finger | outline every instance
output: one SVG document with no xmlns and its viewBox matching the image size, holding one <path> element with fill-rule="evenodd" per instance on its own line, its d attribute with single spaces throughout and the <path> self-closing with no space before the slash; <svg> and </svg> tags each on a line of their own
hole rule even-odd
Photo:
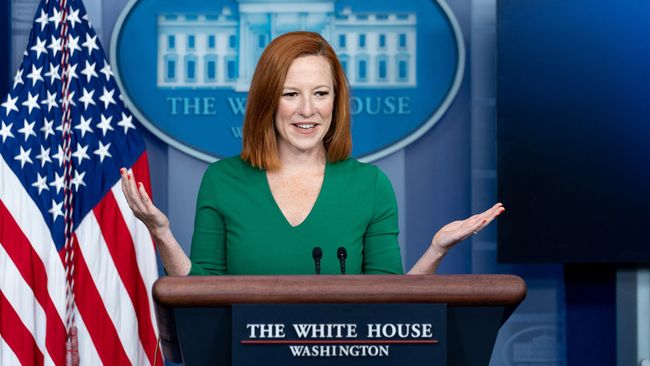
<svg viewBox="0 0 650 366">
<path fill-rule="evenodd" d="M 504 210 L 503 208 L 499 208 L 490 216 L 485 217 L 480 226 L 477 230 L 478 231 L 482 230 L 485 226 L 489 225 L 495 218 L 501 214 Z"/>
<path fill-rule="evenodd" d="M 155 206 L 149 196 L 142 182 L 138 182 L 137 187 L 138 185 L 138 192 L 140 200 L 149 211 L 153 208 L 155 208 Z"/>
<path fill-rule="evenodd" d="M 497 214 L 505 210 L 502 203 L 498 202 L 500 203 L 495 204 L 490 210 L 492 212 Z"/>
<path fill-rule="evenodd" d="M 478 215 L 483 219 L 486 219 L 491 220 L 500 214 L 505 210 L 500 202 Z"/>
<path fill-rule="evenodd" d="M 468 229 L 472 229 L 476 227 L 477 223 L 478 224 L 485 219 L 482 215 L 474 215 L 466 220 L 462 226 Z"/>
<path fill-rule="evenodd" d="M 134 208 L 132 195 L 128 187 L 127 172 L 125 168 L 121 168 L 120 171 L 121 178 L 120 181 L 123 194 L 129 205 L 132 209 Z"/>
<path fill-rule="evenodd" d="M 492 215 L 500 210 L 500 208 L 502 205 L 501 203 L 497 203 L 485 211 L 484 210 L 483 214 Z"/>
<path fill-rule="evenodd" d="M 488 216 L 486 217 L 490 220 L 493 220 L 505 211 L 505 208 L 501 205 L 496 206 L 496 204 L 490 211 Z"/>
<path fill-rule="evenodd" d="M 125 171 L 122 178 L 123 184 L 123 192 L 124 190 L 126 196 L 130 198 L 131 202 L 135 203 L 135 198 L 133 193 L 131 177 L 130 178 L 130 174 L 127 169 Z"/>
<path fill-rule="evenodd" d="M 143 183 L 138 181 L 138 188 L 140 196 L 147 210 L 146 212 L 148 221 L 152 225 L 151 227 L 161 228 L 168 224 L 168 220 L 166 216 L 157 208 L 151 199 Z"/>
<path fill-rule="evenodd" d="M 461 221 L 456 231 L 454 236 L 460 240 L 463 240 L 471 235 L 476 234 L 484 227 L 488 224 L 504 210 L 501 203 L 497 203 L 490 208 L 483 212 L 469 217 L 466 219 Z"/>
<path fill-rule="evenodd" d="M 471 233 L 475 235 L 479 232 L 486 226 L 490 223 L 505 210 L 502 203 L 498 202 L 490 208 L 480 214 L 476 215 L 476 219 L 472 220 L 468 223 L 472 228 Z"/>
<path fill-rule="evenodd" d="M 133 176 L 132 172 L 127 172 L 127 181 L 126 183 L 133 205 L 132 209 L 137 213 L 146 213 L 146 208 L 142 201 L 137 188 L 134 176 Z"/>
</svg>

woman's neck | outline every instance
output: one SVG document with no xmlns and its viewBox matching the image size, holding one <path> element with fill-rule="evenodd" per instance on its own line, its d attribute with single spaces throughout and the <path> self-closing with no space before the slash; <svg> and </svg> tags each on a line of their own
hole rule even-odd
<svg viewBox="0 0 650 366">
<path fill-rule="evenodd" d="M 301 151 L 280 145 L 278 152 L 281 166 L 278 170 L 286 173 L 289 172 L 301 171 L 305 172 L 312 171 L 323 171 L 326 163 L 326 152 L 323 144 L 319 148 L 308 151 Z"/>
</svg>

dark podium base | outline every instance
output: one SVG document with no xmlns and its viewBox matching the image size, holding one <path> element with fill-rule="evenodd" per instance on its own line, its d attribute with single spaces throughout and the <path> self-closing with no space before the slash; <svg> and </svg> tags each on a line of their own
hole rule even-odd
<svg viewBox="0 0 650 366">
<path fill-rule="evenodd" d="M 505 275 L 458 275 L 432 276 L 232 276 L 210 277 L 168 277 L 160 279 L 154 286 L 154 296 L 163 352 L 167 361 L 182 362 L 189 366 L 231 364 L 231 305 L 242 303 L 274 304 L 305 303 L 447 303 L 447 364 L 456 366 L 489 364 L 494 344 L 500 327 L 523 299 L 526 293 L 525 283 L 520 277 Z"/>
</svg>

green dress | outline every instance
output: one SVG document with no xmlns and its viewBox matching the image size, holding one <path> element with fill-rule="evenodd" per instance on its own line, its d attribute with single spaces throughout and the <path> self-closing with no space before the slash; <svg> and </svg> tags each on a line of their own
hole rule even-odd
<svg viewBox="0 0 650 366">
<path fill-rule="evenodd" d="M 346 274 L 403 274 L 398 242 L 397 207 L 391 183 L 377 167 L 351 159 L 326 165 L 322 188 L 310 213 L 302 223 L 294 227 L 289 224 L 274 200 L 264 171 L 253 167 L 238 156 L 212 163 L 204 175 L 198 196 L 191 255 L 192 265 L 190 275 L 315 274 L 315 268 L 312 253 L 313 247 L 322 247 L 321 274 L 341 274 L 337 250 L 341 246 L 347 249 Z"/>
</svg>

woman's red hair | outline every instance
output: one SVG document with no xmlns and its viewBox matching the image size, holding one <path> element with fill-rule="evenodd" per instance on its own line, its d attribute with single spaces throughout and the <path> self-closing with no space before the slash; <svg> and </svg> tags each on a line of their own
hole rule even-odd
<svg viewBox="0 0 650 366">
<path fill-rule="evenodd" d="M 268 170 L 280 168 L 274 119 L 279 103 L 288 69 L 295 59 L 306 56 L 324 56 L 330 64 L 334 91 L 334 105 L 331 125 L 323 140 L 328 162 L 335 162 L 343 160 L 350 156 L 351 148 L 350 117 L 349 110 L 349 89 L 344 71 L 333 49 L 323 37 L 317 33 L 300 31 L 287 33 L 276 38 L 266 47 L 259 60 L 249 90 L 243 127 L 243 146 L 241 158 L 257 168 Z"/>
</svg>

